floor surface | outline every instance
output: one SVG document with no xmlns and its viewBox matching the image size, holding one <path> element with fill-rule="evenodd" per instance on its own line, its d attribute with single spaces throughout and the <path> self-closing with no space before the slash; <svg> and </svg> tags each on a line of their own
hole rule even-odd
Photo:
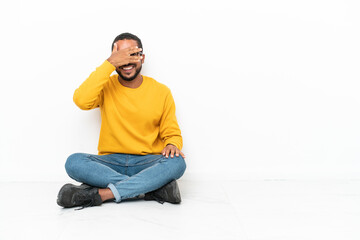
<svg viewBox="0 0 360 240">
<path fill-rule="evenodd" d="M 56 204 L 57 192 L 64 183 L 29 182 L 25 183 L 0 183 L 0 240 L 22 239 L 67 239 L 125 239 L 168 240 L 185 239 L 230 240 L 234 239 L 257 240 L 314 240 L 324 239 L 328 240 L 337 239 L 345 240 L 360 239 L 360 180 L 328 180 L 300 181 L 290 180 L 217 181 L 179 180 L 179 184 L 182 194 L 183 201 L 179 206 L 166 203 L 162 205 L 156 202 L 143 200 L 104 204 L 100 207 L 87 208 L 77 211 L 73 209 L 63 209 Z"/>
</svg>

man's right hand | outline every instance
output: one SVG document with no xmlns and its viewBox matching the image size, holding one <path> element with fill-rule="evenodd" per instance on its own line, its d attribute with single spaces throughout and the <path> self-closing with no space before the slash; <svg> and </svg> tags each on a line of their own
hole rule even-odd
<svg viewBox="0 0 360 240">
<path fill-rule="evenodd" d="M 130 63 L 136 63 L 140 61 L 143 57 L 140 55 L 131 56 L 131 54 L 141 52 L 142 50 L 141 48 L 135 47 L 126 48 L 121 50 L 118 50 L 118 47 L 116 43 L 115 42 L 111 56 L 107 59 L 111 64 L 117 68 L 120 66 L 126 65 Z"/>
</svg>

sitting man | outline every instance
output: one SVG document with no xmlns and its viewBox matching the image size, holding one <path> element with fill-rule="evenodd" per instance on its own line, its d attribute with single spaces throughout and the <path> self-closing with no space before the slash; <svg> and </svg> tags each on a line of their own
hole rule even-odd
<svg viewBox="0 0 360 240">
<path fill-rule="evenodd" d="M 58 205 L 63 207 L 88 206 L 98 206 L 104 202 L 113 200 L 120 202 L 125 199 L 144 196 L 145 200 L 154 200 L 162 202 L 180 203 L 181 199 L 178 186 L 175 180 L 181 177 L 186 169 L 185 158 L 184 154 L 180 151 L 182 147 L 182 138 L 175 114 L 175 103 L 169 88 L 149 77 L 143 76 L 140 73 L 145 57 L 143 53 L 141 40 L 135 35 L 128 33 L 123 33 L 116 37 L 112 45 L 112 55 L 88 77 L 74 93 L 74 101 L 80 109 L 88 110 L 100 107 L 102 120 L 98 148 L 98 155 L 80 153 L 72 154 L 67 160 L 65 166 L 68 175 L 73 179 L 84 184 L 77 186 L 70 184 L 66 184 L 60 189 L 57 200 Z M 117 74 L 111 75 L 115 69 Z"/>
</svg>

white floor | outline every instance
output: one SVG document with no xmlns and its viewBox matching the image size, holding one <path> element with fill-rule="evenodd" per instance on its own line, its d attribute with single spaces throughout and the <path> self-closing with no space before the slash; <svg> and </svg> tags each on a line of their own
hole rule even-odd
<svg viewBox="0 0 360 240">
<path fill-rule="evenodd" d="M 182 192 L 183 203 L 179 205 L 161 204 L 156 202 L 138 201 L 123 202 L 119 204 L 113 203 L 104 204 L 100 207 L 87 208 L 79 211 L 72 209 L 62 209 L 56 205 L 57 192 L 64 183 L 0 183 L 0 240 L 23 239 L 78 239 L 126 239 L 163 240 L 190 239 L 225 240 L 229 239 L 264 240 L 305 240 L 360 239 L 360 180 L 276 181 L 272 180 L 244 181 L 208 181 L 180 180 L 179 184 Z"/>
</svg>

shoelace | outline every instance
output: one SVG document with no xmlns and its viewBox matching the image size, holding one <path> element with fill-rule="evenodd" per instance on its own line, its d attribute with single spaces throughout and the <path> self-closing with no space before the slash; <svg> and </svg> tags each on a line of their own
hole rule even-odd
<svg viewBox="0 0 360 240">
<path fill-rule="evenodd" d="M 76 210 L 81 210 L 85 208 L 94 206 L 94 202 L 92 198 L 88 203 L 84 204 L 79 208 L 75 209 Z"/>
<path fill-rule="evenodd" d="M 94 204 L 94 199 L 92 198 L 88 199 L 89 195 L 83 193 L 79 193 L 77 199 L 79 201 L 81 201 L 85 203 L 83 204 L 82 204 L 80 208 L 74 209 L 77 210 L 81 210 L 87 207 L 91 207 L 94 206 L 95 202 Z M 87 189 L 89 189 L 88 187 Z"/>
</svg>

